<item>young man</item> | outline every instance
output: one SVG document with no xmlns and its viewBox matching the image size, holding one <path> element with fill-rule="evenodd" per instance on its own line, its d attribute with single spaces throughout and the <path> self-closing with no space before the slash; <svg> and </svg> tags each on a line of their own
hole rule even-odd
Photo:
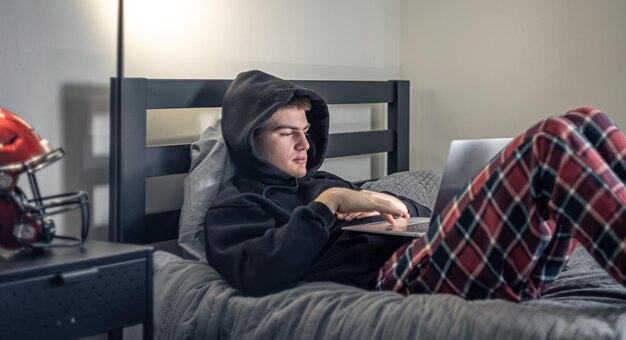
<svg viewBox="0 0 626 340">
<path fill-rule="evenodd" d="M 626 173 L 621 155 L 626 151 L 626 139 L 603 114 L 585 109 L 567 118 L 548 118 L 517 138 L 475 178 L 472 184 L 447 207 L 426 236 L 416 239 L 341 231 L 342 221 L 378 214 L 392 223 L 393 217 L 424 216 L 431 212 L 407 198 L 358 190 L 353 184 L 329 173 L 318 171 L 323 161 L 328 137 L 328 111 L 326 103 L 316 93 L 259 71 L 241 73 L 233 82 L 223 101 L 222 131 L 231 157 L 237 168 L 237 175 L 226 183 L 207 214 L 205 231 L 207 259 L 233 286 L 250 295 L 262 295 L 288 288 L 301 281 L 332 281 L 369 289 L 388 289 L 404 293 L 437 292 L 452 293 L 467 298 L 504 298 L 516 301 L 539 296 L 542 289 L 554 279 L 568 258 L 578 239 L 607 271 L 621 283 L 625 283 L 626 193 L 623 183 Z M 592 138 L 597 151 L 587 140 Z"/>
<path fill-rule="evenodd" d="M 223 100 L 222 109 L 222 130 L 229 154 L 237 169 L 237 175 L 225 184 L 206 215 L 206 251 L 208 262 L 221 273 L 231 285 L 250 295 L 261 295 L 289 288 L 301 281 L 332 281 L 370 289 L 375 288 L 377 272 L 395 250 L 410 239 L 341 232 L 335 213 L 345 213 L 362 203 L 367 211 L 379 209 L 385 214 L 403 216 L 429 213 L 427 209 L 407 199 L 357 191 L 353 184 L 329 173 L 318 171 L 324 159 L 328 137 L 328 111 L 326 103 L 314 92 L 258 71 L 250 71 L 239 75 L 232 83 Z M 352 219 L 354 215 L 339 215 L 343 218 Z"/>
</svg>

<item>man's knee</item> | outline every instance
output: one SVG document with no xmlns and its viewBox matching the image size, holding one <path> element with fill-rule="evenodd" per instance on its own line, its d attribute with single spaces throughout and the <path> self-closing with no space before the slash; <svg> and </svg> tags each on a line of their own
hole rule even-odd
<svg viewBox="0 0 626 340">
<path fill-rule="evenodd" d="M 586 106 L 568 112 L 563 116 L 578 125 L 584 122 L 593 120 L 602 119 L 610 119 L 603 112 L 593 107 Z"/>
<path fill-rule="evenodd" d="M 576 126 L 569 120 L 562 117 L 550 117 L 545 119 L 539 132 L 549 133 L 548 134 L 563 138 L 563 139 L 567 137 L 572 131 L 576 130 Z"/>
</svg>

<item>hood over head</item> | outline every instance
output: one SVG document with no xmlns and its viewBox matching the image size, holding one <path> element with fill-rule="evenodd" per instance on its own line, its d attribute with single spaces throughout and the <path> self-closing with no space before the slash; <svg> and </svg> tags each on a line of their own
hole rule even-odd
<svg viewBox="0 0 626 340">
<path fill-rule="evenodd" d="M 253 70 L 239 74 L 230 85 L 223 99 L 222 106 L 222 132 L 230 157 L 236 165 L 238 173 L 255 180 L 270 185 L 280 185 L 293 180 L 292 176 L 274 166 L 259 155 L 254 146 L 253 132 L 260 127 L 278 110 L 286 104 L 295 96 L 304 96 L 310 99 L 312 108 L 306 114 L 310 126 L 308 139 L 310 146 L 308 152 L 307 173 L 303 178 L 309 177 L 317 171 L 324 161 L 328 139 L 329 116 L 327 103 L 316 92 L 260 71 Z"/>
</svg>

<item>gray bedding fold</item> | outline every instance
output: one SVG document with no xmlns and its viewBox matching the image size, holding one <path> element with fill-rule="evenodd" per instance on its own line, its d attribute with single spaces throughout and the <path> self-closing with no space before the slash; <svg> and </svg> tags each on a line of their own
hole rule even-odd
<svg viewBox="0 0 626 340">
<path fill-rule="evenodd" d="M 583 250 L 578 250 L 570 262 L 570 269 L 564 272 L 544 299 L 517 304 L 501 300 L 467 301 L 451 295 L 417 295 L 405 297 L 389 292 L 372 292 L 333 283 L 303 283 L 293 289 L 261 298 L 244 297 L 228 285 L 215 270 L 205 264 L 162 256 L 155 256 L 155 312 L 156 338 L 161 339 L 409 339 L 417 338 L 438 339 L 446 338 L 465 339 L 626 339 L 626 290 L 604 273 Z"/>
</svg>

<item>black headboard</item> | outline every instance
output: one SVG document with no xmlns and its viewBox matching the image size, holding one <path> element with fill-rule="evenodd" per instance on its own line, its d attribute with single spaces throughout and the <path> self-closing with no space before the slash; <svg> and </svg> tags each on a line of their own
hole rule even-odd
<svg viewBox="0 0 626 340">
<path fill-rule="evenodd" d="M 198 108 L 219 107 L 231 80 L 179 80 L 165 79 L 123 78 L 121 113 L 116 108 L 117 81 L 114 77 L 111 81 L 110 184 L 109 240 L 117 242 L 144 244 L 177 239 L 180 210 L 149 214 L 145 213 L 146 178 L 184 173 L 188 172 L 190 164 L 190 144 L 158 146 L 146 146 L 147 109 Z M 409 156 L 409 81 L 292 81 L 302 86 L 316 90 L 330 104 L 388 103 L 388 129 L 371 131 L 330 134 L 327 158 L 384 152 L 388 153 L 387 173 L 391 173 L 408 170 Z"/>
</svg>

